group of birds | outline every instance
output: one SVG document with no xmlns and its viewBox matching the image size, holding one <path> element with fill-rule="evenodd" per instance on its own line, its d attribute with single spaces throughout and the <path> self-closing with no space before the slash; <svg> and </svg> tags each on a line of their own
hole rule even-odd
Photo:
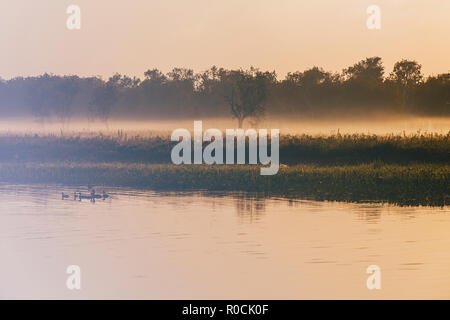
<svg viewBox="0 0 450 320">
<path fill-rule="evenodd" d="M 95 190 L 96 189 L 92 189 L 90 193 L 91 194 L 83 194 L 80 192 L 74 192 L 73 195 L 73 200 L 77 200 L 81 201 L 83 199 L 87 199 L 93 201 L 95 201 L 95 199 L 100 199 L 104 200 L 110 197 L 104 190 L 102 194 L 97 194 Z M 62 192 L 62 200 L 70 198 L 69 197 L 69 195 Z"/>
</svg>

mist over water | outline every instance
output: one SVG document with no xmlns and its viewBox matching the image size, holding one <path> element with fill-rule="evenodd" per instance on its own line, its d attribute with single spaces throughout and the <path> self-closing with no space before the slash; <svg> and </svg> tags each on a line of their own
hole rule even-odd
<svg viewBox="0 0 450 320">
<path fill-rule="evenodd" d="M 450 129 L 450 117 L 378 116 L 365 119 L 357 118 L 353 119 L 345 118 L 314 119 L 308 118 L 282 118 L 272 117 L 258 121 L 247 120 L 244 124 L 244 128 L 267 129 L 273 128 L 280 129 L 281 134 L 308 134 L 312 135 L 351 134 L 355 133 L 383 135 L 387 134 L 448 133 Z M 152 136 L 158 135 L 169 136 L 172 131 L 179 128 L 185 128 L 192 131 L 194 120 L 203 120 L 203 129 L 216 128 L 221 130 L 237 128 L 237 122 L 230 118 L 198 118 L 187 119 L 123 120 L 117 119 L 112 119 L 107 122 L 91 121 L 84 119 L 76 119 L 64 124 L 55 120 L 38 121 L 30 118 L 7 118 L 0 119 L 0 134 L 63 134 L 67 135 L 74 134 L 96 135 L 100 133 L 108 135 L 114 135 L 121 131 L 131 135 Z"/>
<path fill-rule="evenodd" d="M 105 201 L 74 201 L 71 195 L 76 191 L 89 192 L 86 186 L 77 188 L 60 185 L 0 185 L 0 298 L 65 299 L 334 299 L 450 298 L 448 290 L 450 285 L 448 248 L 450 244 L 450 207 L 404 207 L 379 203 L 352 203 L 274 198 L 260 198 L 244 193 L 161 192 L 101 186 L 112 196 Z M 193 130 L 194 120 L 203 120 L 203 130 L 236 128 L 237 122 L 230 118 L 129 120 L 112 119 L 107 122 L 89 122 L 84 119 L 74 119 L 67 123 L 20 118 L 2 118 L 0 122 L 0 135 L 64 135 L 97 136 L 101 135 L 156 136 L 169 137 L 171 132 L 179 127 Z M 331 135 L 336 134 L 404 134 L 431 133 L 448 134 L 450 127 L 450 118 L 414 117 L 381 117 L 347 119 L 269 118 L 256 122 L 244 122 L 244 128 L 280 129 L 281 134 Z M 374 264 L 381 267 L 383 290 L 369 291 L 366 286 L 366 267 Z M 71 291 L 65 287 L 68 265 L 80 265 L 82 272 L 82 291 Z M 70 199 L 61 200 L 61 192 L 68 194 Z"/>
</svg>

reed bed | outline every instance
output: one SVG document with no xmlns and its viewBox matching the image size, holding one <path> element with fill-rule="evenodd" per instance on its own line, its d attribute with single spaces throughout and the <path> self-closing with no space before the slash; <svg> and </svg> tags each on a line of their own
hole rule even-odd
<svg viewBox="0 0 450 320">
<path fill-rule="evenodd" d="M 0 181 L 11 183 L 55 183 L 82 186 L 87 184 L 166 190 L 250 191 L 272 196 L 298 197 L 319 200 L 358 201 L 384 201 L 404 205 L 418 205 L 441 206 L 448 205 L 450 201 L 450 166 L 446 164 L 430 164 L 388 165 L 378 162 L 368 164 L 337 166 L 299 165 L 281 168 L 278 174 L 271 176 L 261 176 L 258 167 L 237 165 L 224 166 L 190 165 L 117 163 L 88 163 L 58 162 L 56 163 L 0 163 Z"/>
<path fill-rule="evenodd" d="M 343 165 L 370 163 L 376 161 L 380 161 L 386 164 L 432 163 L 449 164 L 450 160 L 450 132 L 446 134 L 420 133 L 409 135 L 372 135 L 360 134 L 344 135 L 338 134 L 327 136 L 295 135 L 282 135 L 280 139 L 280 159 L 281 163 L 292 165 L 298 164 Z M 171 141 L 168 136 L 130 136 L 119 130 L 116 135 L 83 136 L 79 135 L 0 135 L 0 162 L 116 162 L 139 163 L 171 163 L 170 152 L 175 143 Z"/>
<path fill-rule="evenodd" d="M 96 185 L 121 186 L 162 190 L 213 190 L 257 192 L 275 196 L 298 197 L 323 200 L 362 201 L 386 201 L 404 205 L 449 205 L 450 145 L 450 134 L 420 133 L 409 135 L 369 135 L 363 134 L 319 136 L 303 135 L 281 135 L 280 140 L 280 161 L 283 165 L 278 174 L 271 176 L 261 176 L 258 166 L 191 165 L 177 166 L 171 164 L 170 153 L 175 143 L 166 136 L 132 136 L 119 130 L 115 135 L 84 136 L 80 135 L 0 135 L 0 182 L 13 183 L 54 183 L 76 185 Z"/>
</svg>

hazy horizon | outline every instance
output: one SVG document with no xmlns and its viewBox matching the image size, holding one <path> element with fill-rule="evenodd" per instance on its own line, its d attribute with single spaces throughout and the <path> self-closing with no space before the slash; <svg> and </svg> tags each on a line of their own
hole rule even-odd
<svg viewBox="0 0 450 320">
<path fill-rule="evenodd" d="M 28 1 L 20 0 L 11 3 L 0 3 L 0 40 L 8 46 L 0 52 L 0 78 L 7 79 L 20 76 L 31 76 L 49 73 L 62 75 L 99 76 L 106 78 L 117 72 L 141 78 L 146 70 L 156 67 L 166 72 L 175 67 L 188 67 L 200 72 L 214 65 L 232 68 L 256 66 L 264 70 L 275 70 L 281 79 L 290 71 L 303 70 L 318 65 L 329 71 L 337 72 L 366 57 L 381 56 L 387 73 L 391 71 L 394 63 L 403 58 L 417 60 L 423 67 L 423 72 L 426 76 L 446 72 L 450 65 L 450 44 L 448 38 L 450 23 L 447 15 L 450 8 L 450 2 L 444 0 L 420 1 L 363 1 L 351 0 L 344 2 L 325 0 L 312 3 L 295 1 L 233 1 L 222 2 L 198 1 L 194 3 L 175 0 L 155 3 L 137 0 L 131 4 L 115 0 L 98 0 L 94 2 L 85 0 L 56 2 L 49 0 Z M 371 3 L 381 7 L 381 30 L 369 30 L 366 26 L 366 9 Z M 67 30 L 66 25 L 67 16 L 66 10 L 71 3 L 81 7 L 81 30 Z"/>
<path fill-rule="evenodd" d="M 194 120 L 202 120 L 204 130 L 211 128 L 216 128 L 223 131 L 229 128 L 235 128 L 237 124 L 236 119 L 222 117 L 212 118 L 200 118 L 165 119 L 157 117 L 144 119 L 110 119 L 107 124 L 101 121 L 89 121 L 85 119 L 76 119 L 64 124 L 55 119 L 50 119 L 44 122 L 40 122 L 33 118 L 0 119 L 0 136 L 7 135 L 37 134 L 42 135 L 53 134 L 78 135 L 82 134 L 95 135 L 101 133 L 107 135 L 115 135 L 119 132 L 126 133 L 131 137 L 137 135 L 144 137 L 149 136 L 168 136 L 174 129 L 184 128 L 192 132 Z M 244 124 L 245 129 L 257 127 L 262 128 L 279 128 L 282 135 L 293 134 L 323 135 L 327 136 L 339 133 L 346 134 L 409 135 L 419 133 L 423 134 L 427 133 L 448 134 L 450 126 L 450 117 L 444 117 L 392 116 L 388 118 L 374 115 L 365 119 L 359 118 L 354 119 L 348 118 L 322 118 L 316 119 L 297 117 L 272 117 L 263 119 L 256 124 L 250 121 Z"/>
</svg>

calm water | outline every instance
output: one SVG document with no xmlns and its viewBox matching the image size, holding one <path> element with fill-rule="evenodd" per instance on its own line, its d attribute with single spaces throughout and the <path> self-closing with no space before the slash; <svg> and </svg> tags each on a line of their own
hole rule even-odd
<svg viewBox="0 0 450 320">
<path fill-rule="evenodd" d="M 3 186 L 0 191 L 0 298 L 146 298 L 197 299 L 220 298 L 227 299 L 374 298 L 450 298 L 450 208 L 407 208 L 378 204 L 353 204 L 275 199 L 261 199 L 235 194 L 222 195 L 159 193 L 126 189 L 108 189 L 113 198 L 93 203 L 86 201 L 61 200 L 61 191 L 72 193 L 74 189 L 55 186 Z M 377 264 L 382 271 L 382 289 L 370 291 L 366 287 L 366 267 Z M 67 265 L 81 266 L 82 288 L 79 292 L 66 289 Z"/>
</svg>

